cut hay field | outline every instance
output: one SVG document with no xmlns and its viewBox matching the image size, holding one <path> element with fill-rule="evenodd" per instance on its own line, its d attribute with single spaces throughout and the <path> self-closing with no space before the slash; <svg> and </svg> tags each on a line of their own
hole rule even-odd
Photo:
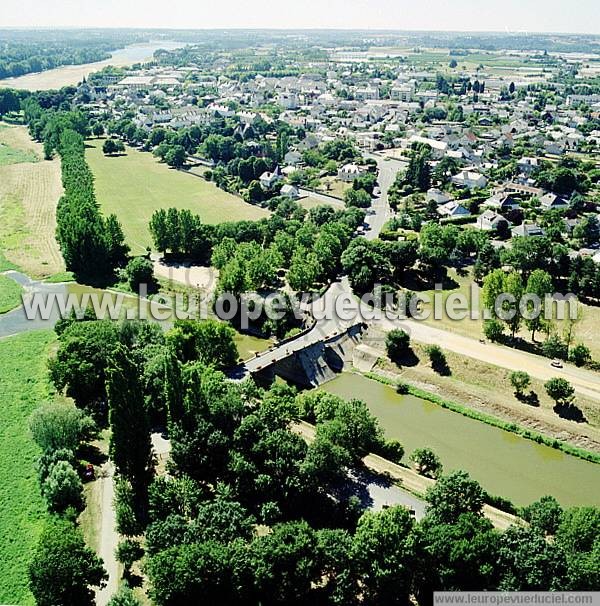
<svg viewBox="0 0 600 606">
<path fill-rule="evenodd" d="M 157 161 L 151 154 L 127 148 L 127 154 L 115 157 L 105 157 L 101 150 L 103 139 L 87 141 L 86 157 L 95 177 L 96 195 L 104 214 L 115 213 L 123 225 L 124 233 L 133 253 L 142 253 L 147 246 L 152 246 L 152 241 L 148 228 L 149 221 L 154 211 L 161 208 L 175 207 L 181 209 L 188 209 L 200 216 L 204 222 L 214 224 L 226 221 L 244 220 L 255 220 L 269 215 L 267 210 L 246 203 L 239 198 L 221 190 L 213 184 L 195 176 L 171 169 Z"/>
<path fill-rule="evenodd" d="M 56 221 L 55 217 L 56 205 L 62 193 L 62 189 L 59 160 L 47 161 L 39 161 L 43 157 L 42 146 L 31 140 L 24 126 L 10 126 L 2 124 L 0 128 L 0 144 L 12 150 L 10 157 L 14 160 L 10 163 L 0 163 L 0 269 L 7 269 L 16 266 L 33 277 L 45 277 L 65 269 L 55 236 Z"/>
<path fill-rule="evenodd" d="M 29 433 L 28 420 L 33 410 L 50 397 L 51 393 L 46 365 L 47 353 L 56 337 L 52 331 L 34 331 L 0 340 L 0 476 L 2 480 L 0 484 L 0 603 L 26 605 L 35 603 L 28 589 L 27 568 L 46 515 L 37 480 L 36 462 L 39 452 Z"/>
</svg>

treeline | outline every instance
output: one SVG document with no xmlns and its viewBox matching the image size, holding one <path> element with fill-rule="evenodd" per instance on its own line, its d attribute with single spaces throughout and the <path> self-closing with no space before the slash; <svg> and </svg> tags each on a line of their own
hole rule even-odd
<svg viewBox="0 0 600 606">
<path fill-rule="evenodd" d="M 24 104 L 26 119 L 33 137 L 44 142 L 45 157 L 50 158 L 55 152 L 60 155 L 64 193 L 57 206 L 57 229 L 56 234 L 67 269 L 73 272 L 79 281 L 98 283 L 108 282 L 113 279 L 115 269 L 126 265 L 129 248 L 125 243 L 121 226 L 114 214 L 103 218 L 95 197 L 93 175 L 85 159 L 84 137 L 88 130 L 87 117 L 79 112 L 66 112 L 42 109 L 34 99 L 28 99 Z"/>
<path fill-rule="evenodd" d="M 30 73 L 41 72 L 65 65 L 77 65 L 99 61 L 110 58 L 110 52 L 124 45 L 125 41 L 90 40 L 88 35 L 85 40 L 73 40 L 67 41 L 63 38 L 59 40 L 30 40 L 24 41 L 6 40 L 2 41 L 0 51 L 0 79 L 21 76 Z"/>
<path fill-rule="evenodd" d="M 309 290 L 317 283 L 322 283 L 334 277 L 340 268 L 341 256 L 349 244 L 353 232 L 364 220 L 364 211 L 354 208 L 337 211 L 327 206 L 316 207 L 307 212 L 293 201 L 282 200 L 271 217 L 257 221 L 226 222 L 215 225 L 204 225 L 198 216 L 186 210 L 162 209 L 155 212 L 150 220 L 150 230 L 157 250 L 179 256 L 185 256 L 204 263 L 211 262 L 220 269 L 219 290 L 238 294 L 250 290 L 274 286 L 278 269 L 286 269 L 288 282 L 294 290 Z"/>
</svg>

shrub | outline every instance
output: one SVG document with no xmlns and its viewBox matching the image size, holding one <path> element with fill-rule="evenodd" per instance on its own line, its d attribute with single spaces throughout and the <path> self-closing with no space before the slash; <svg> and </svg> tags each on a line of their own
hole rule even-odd
<svg viewBox="0 0 600 606">
<path fill-rule="evenodd" d="M 409 393 L 410 391 L 410 387 L 407 383 L 400 381 L 396 384 L 396 392 L 399 394 L 404 395 Z"/>
<path fill-rule="evenodd" d="M 503 336 L 504 330 L 504 324 L 500 321 L 496 319 L 491 319 L 489 320 L 485 320 L 483 324 L 483 332 L 486 338 L 493 342 L 497 342 L 501 341 Z"/>
<path fill-rule="evenodd" d="M 82 411 L 72 406 L 64 404 L 46 404 L 34 411 L 30 420 L 30 428 L 34 440 L 44 452 L 66 449 L 75 452 L 82 440 L 90 436 L 94 426 L 93 420 Z"/>
<path fill-rule="evenodd" d="M 410 346 L 410 335 L 402 329 L 393 329 L 387 334 L 385 343 L 387 354 L 391 360 L 395 362 L 402 358 L 402 357 L 408 350 Z"/>
<path fill-rule="evenodd" d="M 431 364 L 433 370 L 437 373 L 445 376 L 450 374 L 450 371 L 445 354 L 442 350 L 438 345 L 432 345 L 427 347 L 426 351 L 429 357 Z"/>
</svg>

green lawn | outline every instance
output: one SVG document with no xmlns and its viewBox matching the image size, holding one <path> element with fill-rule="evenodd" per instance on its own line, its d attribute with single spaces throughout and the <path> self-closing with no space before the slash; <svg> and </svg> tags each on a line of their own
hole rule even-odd
<svg viewBox="0 0 600 606">
<path fill-rule="evenodd" d="M 126 238 L 134 253 L 142 252 L 146 246 L 153 245 L 148 229 L 148 223 L 155 209 L 172 207 L 187 208 L 200 215 L 204 222 L 213 224 L 226 221 L 258 219 L 269 215 L 268 211 L 246 203 L 239 198 L 219 189 L 215 185 L 196 176 L 184 174 L 158 162 L 151 154 L 127 148 L 127 156 L 105 157 L 100 150 L 104 139 L 87 141 L 86 157 L 95 176 L 97 198 L 105 214 L 115 213 L 123 225 Z"/>
<path fill-rule="evenodd" d="M 52 331 L 35 331 L 0 340 L 0 479 L 0 583 L 0 604 L 33 604 L 33 598 L 28 590 L 27 567 L 45 518 L 45 509 L 39 489 L 36 471 L 37 448 L 30 436 L 28 428 L 28 419 L 33 410 L 50 395 L 46 364 L 48 350 L 55 337 Z"/>
<path fill-rule="evenodd" d="M 20 305 L 21 301 L 21 294 L 23 291 L 22 287 L 15 281 L 5 276 L 0 275 L 0 314 L 4 313 Z"/>
</svg>

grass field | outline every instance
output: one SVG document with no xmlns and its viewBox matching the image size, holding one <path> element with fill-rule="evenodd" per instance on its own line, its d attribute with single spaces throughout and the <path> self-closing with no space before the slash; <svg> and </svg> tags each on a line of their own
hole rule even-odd
<svg viewBox="0 0 600 606">
<path fill-rule="evenodd" d="M 54 333 L 49 331 L 36 331 L 0 340 L 0 476 L 2 480 L 0 484 L 0 604 L 33 604 L 33 599 L 27 588 L 27 567 L 45 518 L 45 509 L 39 490 L 36 471 L 37 448 L 30 436 L 28 428 L 28 419 L 33 410 L 50 395 L 46 364 L 48 350 L 55 338 Z"/>
<path fill-rule="evenodd" d="M 22 287 L 15 281 L 0 274 L 0 314 L 4 313 L 18 306 L 21 301 L 21 294 L 23 291 Z"/>
<path fill-rule="evenodd" d="M 581 342 L 590 348 L 593 359 L 600 361 L 600 307 L 581 304 L 582 318 L 575 324 L 573 340 L 574 344 Z M 450 319 L 445 312 L 440 319 L 433 319 L 433 311 L 434 291 L 425 291 L 431 300 L 431 304 L 426 307 L 431 311 L 431 315 L 424 323 L 469 337 L 478 339 L 483 338 L 482 319 L 472 320 L 468 317 L 459 321 Z M 464 276 L 458 276 L 455 270 L 450 270 L 449 277 L 459 284 L 455 289 L 442 291 L 441 294 L 444 305 L 449 295 L 453 293 L 460 293 L 467 297 L 467 301 L 471 301 L 471 285 L 474 284 L 473 293 L 480 298 L 481 291 L 478 285 L 474 283 L 470 275 Z M 531 343 L 531 334 L 524 325 L 516 335 Z M 565 322 L 554 321 L 554 330 L 560 334 L 564 331 Z M 544 334 L 536 335 L 536 341 L 543 341 Z M 481 301 L 479 309 L 483 310 Z"/>
<path fill-rule="evenodd" d="M 115 157 L 105 157 L 101 151 L 103 139 L 88 141 L 86 156 L 95 177 L 97 198 L 105 214 L 115 213 L 122 223 L 126 238 L 134 253 L 139 253 L 152 244 L 148 223 L 154 211 L 160 208 L 176 207 L 180 209 L 186 208 L 200 215 L 204 222 L 214 224 L 222 222 L 246 219 L 253 220 L 268 216 L 268 211 L 246 203 L 240 199 L 219 189 L 215 185 L 200 178 L 171 169 L 160 163 L 150 154 L 127 148 L 127 155 Z"/>
<path fill-rule="evenodd" d="M 56 159 L 52 161 L 37 161 L 42 155 L 41 145 L 31 140 L 25 127 L 3 125 L 0 129 L 0 144 L 4 144 L 30 158 L 35 157 L 36 161 L 22 161 L 18 163 L 0 165 L 0 270 L 18 267 L 33 277 L 45 277 L 65 269 L 55 237 L 56 222 L 55 217 L 56 204 L 62 192 L 60 169 L 60 161 Z"/>
<path fill-rule="evenodd" d="M 1 142 L 0 145 L 0 166 L 25 162 L 33 163 L 39 160 L 37 156 L 32 152 L 14 148 Z"/>
</svg>

